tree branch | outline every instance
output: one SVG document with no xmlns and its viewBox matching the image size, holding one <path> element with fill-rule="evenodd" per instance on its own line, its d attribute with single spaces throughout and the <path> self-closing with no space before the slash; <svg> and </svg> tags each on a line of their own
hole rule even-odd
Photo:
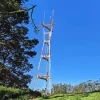
<svg viewBox="0 0 100 100">
<path fill-rule="evenodd" d="M 0 12 L 0 14 L 13 14 L 14 13 L 27 11 L 32 10 L 37 6 L 35 5 L 34 5 L 30 8 L 25 10 L 21 10 L 10 12 Z"/>
</svg>

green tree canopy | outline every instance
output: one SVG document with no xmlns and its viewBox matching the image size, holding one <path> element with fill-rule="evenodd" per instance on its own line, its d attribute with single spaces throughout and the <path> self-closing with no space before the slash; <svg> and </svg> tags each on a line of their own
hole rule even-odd
<svg viewBox="0 0 100 100">
<path fill-rule="evenodd" d="M 23 24 L 28 24 L 29 22 L 29 14 L 27 8 L 23 8 L 22 4 L 25 2 L 29 1 L 27 0 L 0 0 L 0 83 L 1 85 L 17 87 L 24 88 L 26 88 L 28 83 L 30 82 L 32 77 L 30 75 L 26 74 L 25 73 L 30 71 L 33 67 L 33 65 L 29 62 L 29 58 L 33 57 L 37 54 L 36 53 L 32 48 L 34 48 L 36 44 L 37 45 L 39 41 L 38 40 L 34 38 L 35 39 L 29 39 L 28 34 L 28 28 Z"/>
</svg>

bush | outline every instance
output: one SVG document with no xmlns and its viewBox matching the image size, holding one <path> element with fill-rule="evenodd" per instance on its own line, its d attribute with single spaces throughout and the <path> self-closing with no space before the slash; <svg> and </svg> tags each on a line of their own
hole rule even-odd
<svg viewBox="0 0 100 100">
<path fill-rule="evenodd" d="M 19 95 L 23 93 L 23 91 L 19 89 L 11 88 L 9 86 L 9 88 L 1 86 L 0 87 L 0 99 L 6 96 L 11 97 L 15 96 L 15 98 L 18 94 Z"/>
<path fill-rule="evenodd" d="M 7 97 L 10 98 L 14 99 L 13 100 L 17 98 L 23 98 L 23 96 L 29 97 L 37 97 L 41 96 L 41 93 L 38 91 L 32 91 L 31 89 L 27 89 L 21 90 L 22 89 L 12 88 L 8 87 L 0 86 L 0 100 L 1 100 Z M 17 99 L 20 100 L 24 100 L 22 99 Z M 26 100 L 28 99 L 23 99 Z M 27 95 L 28 96 L 26 96 L 26 95 Z"/>
</svg>

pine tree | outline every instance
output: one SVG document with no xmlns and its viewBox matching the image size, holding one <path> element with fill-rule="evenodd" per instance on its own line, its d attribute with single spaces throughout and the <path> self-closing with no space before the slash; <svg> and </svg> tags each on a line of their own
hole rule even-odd
<svg viewBox="0 0 100 100">
<path fill-rule="evenodd" d="M 36 54 L 36 52 L 31 49 L 35 47 L 35 45 L 37 45 L 39 41 L 38 40 L 34 38 L 35 39 L 30 40 L 27 34 L 28 34 L 28 28 L 23 25 L 29 23 L 29 16 L 27 8 L 23 8 L 22 4 L 28 0 L 0 0 L 0 84 L 5 86 L 9 86 L 22 88 L 26 88 L 29 86 L 27 85 L 31 80 L 32 76 L 25 74 L 25 73 L 30 71 L 33 67 L 33 65 L 29 63 L 29 58 L 34 57 Z"/>
</svg>

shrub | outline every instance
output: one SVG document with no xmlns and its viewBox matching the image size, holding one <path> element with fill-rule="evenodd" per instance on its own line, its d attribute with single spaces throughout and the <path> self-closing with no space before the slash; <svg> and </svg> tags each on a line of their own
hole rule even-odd
<svg viewBox="0 0 100 100">
<path fill-rule="evenodd" d="M 14 98 L 23 98 L 23 96 L 29 97 L 37 97 L 41 96 L 41 93 L 38 91 L 33 91 L 30 89 L 23 89 L 23 90 L 16 88 L 12 88 L 8 87 L 0 86 L 0 100 L 1 100 L 7 97 L 10 98 L 12 98 L 14 100 Z M 19 99 L 17 100 L 21 100 L 23 99 Z M 26 96 L 26 95 L 27 95 L 28 96 Z M 25 100 L 25 99 L 24 98 L 24 100 Z"/>
</svg>

